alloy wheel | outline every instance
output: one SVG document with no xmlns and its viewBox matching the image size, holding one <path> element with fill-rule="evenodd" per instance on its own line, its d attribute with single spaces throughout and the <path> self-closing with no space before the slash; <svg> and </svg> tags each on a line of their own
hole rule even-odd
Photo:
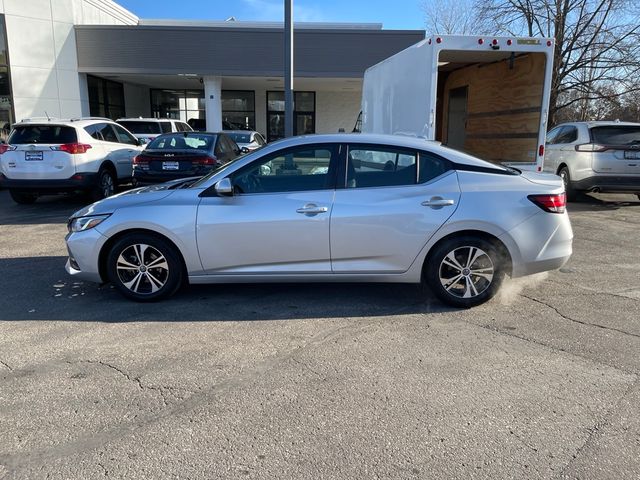
<svg viewBox="0 0 640 480">
<path fill-rule="evenodd" d="M 117 274 L 123 286 L 133 292 L 141 295 L 154 293 L 163 288 L 167 282 L 169 277 L 169 265 L 164 255 L 157 249 L 150 245 L 141 243 L 131 245 L 122 250 L 116 262 L 116 268 Z"/>
<path fill-rule="evenodd" d="M 449 252 L 443 259 L 439 267 L 439 279 L 445 291 L 458 298 L 473 298 L 480 295 L 491 286 L 494 278 L 495 268 L 490 256 L 483 249 L 473 246 L 461 246 Z"/>
<path fill-rule="evenodd" d="M 110 173 L 106 172 L 101 175 L 100 181 L 100 187 L 103 197 L 106 198 L 114 194 L 114 182 L 112 177 Z"/>
</svg>

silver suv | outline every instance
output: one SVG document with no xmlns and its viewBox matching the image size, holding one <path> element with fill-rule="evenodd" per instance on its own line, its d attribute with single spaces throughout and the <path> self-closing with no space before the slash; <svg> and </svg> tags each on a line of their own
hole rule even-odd
<svg viewBox="0 0 640 480">
<path fill-rule="evenodd" d="M 577 122 L 558 125 L 547 134 L 544 164 L 544 170 L 560 175 L 564 182 L 568 200 L 574 200 L 578 192 L 630 193 L 640 196 L 640 124 L 615 121 L 595 121 L 593 122 Z"/>
<path fill-rule="evenodd" d="M 90 192 L 93 199 L 97 200 L 112 195 L 117 184 L 131 181 L 133 159 L 142 149 L 140 141 L 120 125 L 107 118 L 89 118 L 62 120 L 45 118 L 24 120 L 14 125 L 6 144 L 0 144 L 0 187 L 7 188 L 14 201 L 21 204 L 33 203 L 41 195 L 81 190 Z"/>
<path fill-rule="evenodd" d="M 138 139 L 143 140 L 147 143 L 164 133 L 183 132 L 190 132 L 194 130 L 186 123 L 179 120 L 164 118 L 121 118 L 116 121 L 135 135 Z"/>
</svg>

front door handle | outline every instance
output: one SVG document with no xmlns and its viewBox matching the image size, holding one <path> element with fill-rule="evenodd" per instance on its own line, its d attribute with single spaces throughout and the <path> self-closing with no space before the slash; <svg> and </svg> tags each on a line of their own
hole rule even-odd
<svg viewBox="0 0 640 480">
<path fill-rule="evenodd" d="M 455 204 L 454 200 L 450 199 L 445 199 L 438 196 L 434 196 L 428 200 L 420 203 L 421 205 L 430 207 L 434 209 L 439 209 L 445 206 L 451 206 Z"/>
<path fill-rule="evenodd" d="M 304 214 L 310 216 L 316 215 L 322 213 L 326 213 L 328 210 L 328 208 L 323 206 L 318 206 L 312 203 L 308 203 L 303 207 L 296 210 L 297 213 Z"/>
</svg>

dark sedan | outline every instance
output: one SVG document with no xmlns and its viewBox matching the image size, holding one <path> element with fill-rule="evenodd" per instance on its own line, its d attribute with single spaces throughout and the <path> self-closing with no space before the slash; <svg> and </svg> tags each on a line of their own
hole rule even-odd
<svg viewBox="0 0 640 480">
<path fill-rule="evenodd" d="M 191 132 L 181 132 L 160 135 L 150 142 L 147 146 L 133 161 L 133 176 L 135 184 L 153 184 L 188 177 L 204 175 L 213 169 L 234 159 L 241 154 L 241 150 L 235 142 L 227 135 L 223 133 Z"/>
</svg>

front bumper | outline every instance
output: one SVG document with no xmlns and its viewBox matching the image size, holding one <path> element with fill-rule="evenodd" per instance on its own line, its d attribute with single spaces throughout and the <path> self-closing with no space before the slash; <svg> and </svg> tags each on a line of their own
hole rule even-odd
<svg viewBox="0 0 640 480">
<path fill-rule="evenodd" d="M 50 193 L 67 192 L 79 190 L 86 190 L 97 184 L 97 173 L 77 173 L 67 179 L 12 179 L 7 177 L 3 174 L 0 174 L 0 187 L 22 192 L 39 193 Z"/>
<path fill-rule="evenodd" d="M 65 239 L 69 254 L 69 258 L 65 266 L 65 270 L 71 275 L 81 280 L 102 283 L 104 280 L 101 276 L 99 261 L 101 251 L 108 238 L 94 228 L 86 231 L 68 233 Z"/>
<path fill-rule="evenodd" d="M 627 176 L 622 175 L 618 176 L 612 175 L 597 175 L 576 181 L 572 181 L 572 186 L 575 190 L 586 191 L 597 191 L 605 193 L 640 193 L 640 176 L 631 175 Z"/>
</svg>

